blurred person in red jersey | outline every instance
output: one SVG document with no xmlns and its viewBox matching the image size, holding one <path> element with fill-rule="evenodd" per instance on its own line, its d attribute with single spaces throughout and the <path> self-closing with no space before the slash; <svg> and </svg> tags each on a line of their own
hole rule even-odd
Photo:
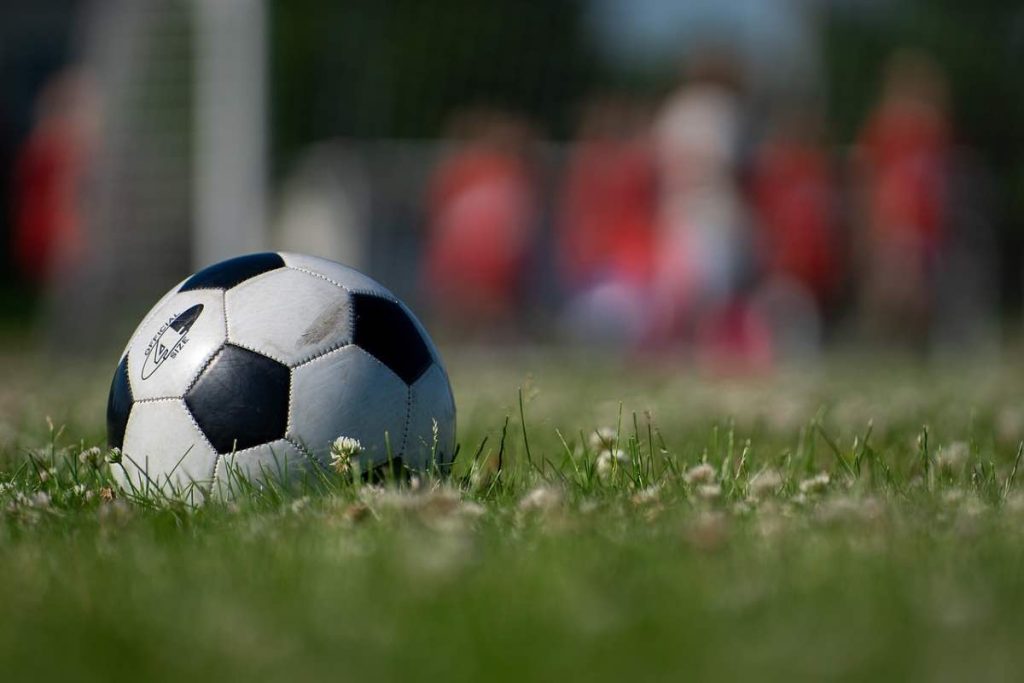
<svg viewBox="0 0 1024 683">
<path fill-rule="evenodd" d="M 745 209 L 738 185 L 738 160 L 743 121 L 738 68 L 730 56 L 714 52 L 696 53 L 688 64 L 682 85 L 667 98 L 654 122 L 653 133 L 660 184 L 658 215 L 658 289 L 673 318 L 690 316 L 694 309 L 726 300 L 735 289 L 739 274 L 745 218 Z"/>
<path fill-rule="evenodd" d="M 947 177 L 951 132 L 948 114 L 946 80 L 939 66 L 926 54 L 904 50 L 894 55 L 887 66 L 881 100 L 869 117 L 857 142 L 856 160 L 864 213 L 862 295 L 868 329 L 873 336 L 908 342 L 918 346 L 927 341 L 932 315 L 935 263 L 943 247 L 947 202 Z"/>
<path fill-rule="evenodd" d="M 622 96 L 606 96 L 591 100 L 584 109 L 577 141 L 569 155 L 558 223 L 558 247 L 562 278 L 570 296 L 565 318 L 571 333 L 576 338 L 629 347 L 639 342 L 647 326 L 644 316 L 652 278 L 654 252 L 653 246 L 657 183 L 648 134 L 647 118 L 642 106 Z"/>
<path fill-rule="evenodd" d="M 808 290 L 819 306 L 826 306 L 833 297 L 842 276 L 834 209 L 835 193 L 828 155 L 820 140 L 823 124 L 815 111 L 795 105 L 779 117 L 765 140 L 757 149 L 752 170 L 751 187 L 758 232 L 755 242 L 759 264 L 767 278 L 788 278 Z"/>
<path fill-rule="evenodd" d="M 814 106 L 795 101 L 782 106 L 769 127 L 768 134 L 755 150 L 750 171 L 750 191 L 755 217 L 755 256 L 762 280 L 755 295 L 755 303 L 771 329 L 777 356 L 792 360 L 807 360 L 819 354 L 823 340 L 823 316 L 836 301 L 843 268 L 839 254 L 839 236 L 835 220 L 836 193 L 828 154 L 822 142 L 824 124 L 820 113 Z"/>
<path fill-rule="evenodd" d="M 526 124 L 509 114 L 492 110 L 474 110 L 460 113 L 451 128 L 454 147 L 433 173 L 428 192 L 428 227 L 425 269 L 426 284 L 436 312 L 449 323 L 464 331 L 492 329 L 508 321 L 522 301 L 524 278 L 536 231 L 537 205 L 533 171 L 528 160 L 530 135 Z"/>
<path fill-rule="evenodd" d="M 32 131 L 17 157 L 14 178 L 14 220 L 13 249 L 14 257 L 23 277 L 35 286 L 44 286 L 57 268 L 77 262 L 84 248 L 81 221 L 81 209 L 83 185 L 96 131 L 96 112 L 92 89 L 86 75 L 73 67 L 56 74 L 44 88 L 38 99 L 36 117 Z"/>
<path fill-rule="evenodd" d="M 721 359 L 727 355 L 733 367 L 757 370 L 764 368 L 768 341 L 764 336 L 765 325 L 749 323 L 758 313 L 746 311 L 745 285 L 751 281 L 749 215 L 739 183 L 740 149 L 746 123 L 741 71 L 730 53 L 707 49 L 691 55 L 681 86 L 669 96 L 654 122 L 653 133 L 660 182 L 654 296 L 658 326 L 649 337 L 653 347 L 678 348 L 682 340 L 696 342 L 696 359 L 715 359 L 707 364 L 713 370 L 723 366 Z"/>
</svg>

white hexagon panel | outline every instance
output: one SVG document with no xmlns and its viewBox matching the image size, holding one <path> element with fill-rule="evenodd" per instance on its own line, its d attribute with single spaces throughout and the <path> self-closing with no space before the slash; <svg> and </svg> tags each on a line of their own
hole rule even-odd
<svg viewBox="0 0 1024 683">
<path fill-rule="evenodd" d="M 394 295 L 378 282 L 354 269 L 333 261 L 308 255 L 281 252 L 280 255 L 287 267 L 316 274 L 352 292 L 359 292 L 372 293 L 390 299 L 395 299 Z"/>
<path fill-rule="evenodd" d="M 282 439 L 269 443 L 224 455 L 218 460 L 214 480 L 214 493 L 226 498 L 232 498 L 252 484 L 260 486 L 271 479 L 277 482 L 302 482 L 305 477 L 314 475 L 309 458 L 293 444 L 286 440 Z"/>
<path fill-rule="evenodd" d="M 393 459 L 401 456 L 408 415 L 410 389 L 401 379 L 376 358 L 357 346 L 346 346 L 295 368 L 292 375 L 292 394 L 288 437 L 302 445 L 322 464 L 329 463 L 331 445 L 336 438 L 343 436 L 358 439 L 363 449 L 359 464 L 365 470 L 387 463 L 386 433 Z"/>
<path fill-rule="evenodd" d="M 128 376 L 134 400 L 181 397 L 205 364 L 223 344 L 226 338 L 223 294 L 220 290 L 201 289 L 179 292 L 163 300 L 162 304 L 149 315 L 135 332 L 128 354 Z"/>
<path fill-rule="evenodd" d="M 195 424 L 182 399 L 139 401 L 132 406 L 125 431 L 121 466 L 114 466 L 113 470 L 121 485 L 129 490 L 145 491 L 159 488 L 168 493 L 196 492 L 210 485 L 218 455 Z"/>
<path fill-rule="evenodd" d="M 434 464 L 441 468 L 451 465 L 455 453 L 456 441 L 456 430 L 455 407 L 448 379 L 444 371 L 435 363 L 411 387 L 411 406 L 404 453 L 407 464 L 416 469 L 428 469 Z"/>
<path fill-rule="evenodd" d="M 226 292 L 225 299 L 227 314 L 228 338 L 231 342 L 271 357 L 288 366 L 296 365 L 350 342 L 352 337 L 352 315 L 349 292 L 322 278 L 295 269 L 283 268 L 266 273 L 237 285 Z"/>
</svg>

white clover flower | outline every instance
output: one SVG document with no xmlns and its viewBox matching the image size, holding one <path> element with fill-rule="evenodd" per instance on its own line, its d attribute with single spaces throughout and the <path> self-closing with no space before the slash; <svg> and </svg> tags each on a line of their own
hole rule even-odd
<svg viewBox="0 0 1024 683">
<path fill-rule="evenodd" d="M 80 483 L 73 486 L 71 490 L 72 494 L 76 496 L 83 496 L 86 492 L 86 486 Z"/>
<path fill-rule="evenodd" d="M 634 494 L 631 498 L 631 502 L 635 505 L 640 506 L 654 503 L 658 501 L 660 497 L 661 490 L 659 484 L 654 484 Z"/>
<path fill-rule="evenodd" d="M 961 441 L 957 441 L 940 448 L 935 457 L 935 461 L 940 470 L 949 473 L 954 473 L 961 470 L 969 457 L 970 449 L 968 444 Z"/>
<path fill-rule="evenodd" d="M 803 480 L 799 483 L 799 491 L 803 494 L 808 494 L 819 493 L 827 489 L 831 481 L 829 474 L 824 471 L 814 476 Z"/>
<path fill-rule="evenodd" d="M 689 469 L 684 475 L 684 479 L 687 484 L 705 484 L 714 483 L 716 476 L 716 471 L 709 463 L 701 463 Z"/>
<path fill-rule="evenodd" d="M 547 486 L 539 486 L 527 493 L 519 502 L 519 509 L 525 512 L 534 511 L 544 512 L 552 510 L 560 506 L 563 500 L 563 492 L 559 489 Z"/>
<path fill-rule="evenodd" d="M 609 427 L 602 427 L 589 435 L 588 443 L 591 449 L 598 452 L 612 449 L 615 444 L 617 436 L 617 431 Z"/>
<path fill-rule="evenodd" d="M 721 486 L 718 484 L 702 484 L 697 487 L 697 495 L 704 500 L 713 500 L 719 498 L 722 492 Z"/>
<path fill-rule="evenodd" d="M 469 524 L 486 513 L 486 509 L 480 504 L 470 501 L 463 501 L 461 491 L 450 486 L 441 485 L 431 487 L 418 494 L 402 494 L 400 500 L 401 508 L 414 514 L 418 520 L 436 531 L 444 533 L 463 533 Z"/>
<path fill-rule="evenodd" d="M 752 512 L 752 508 L 748 503 L 744 501 L 740 501 L 735 503 L 732 507 L 732 511 L 734 515 L 739 516 L 744 516 Z"/>
<path fill-rule="evenodd" d="M 767 495 L 773 495 L 782 485 L 784 480 L 779 472 L 774 469 L 766 469 L 758 473 L 750 482 L 750 494 L 755 498 L 760 498 Z"/>
<path fill-rule="evenodd" d="M 79 459 L 80 463 L 97 467 L 103 462 L 103 451 L 98 447 L 95 446 L 84 450 L 79 455 Z"/>
<path fill-rule="evenodd" d="M 619 449 L 602 451 L 599 455 L 596 461 L 596 470 L 599 477 L 602 481 L 608 481 L 615 469 L 627 466 L 629 463 L 629 458 L 623 450 Z"/>
<path fill-rule="evenodd" d="M 814 515 L 822 523 L 870 523 L 880 520 L 884 513 L 884 508 L 878 500 L 870 497 L 862 498 L 855 498 L 845 495 L 827 498 Z"/>
<path fill-rule="evenodd" d="M 463 501 L 458 508 L 458 513 L 465 518 L 473 519 L 481 517 L 485 515 L 487 511 L 483 505 L 472 501 Z"/>
<path fill-rule="evenodd" d="M 345 436 L 340 436 L 331 444 L 331 467 L 340 474 L 349 474 L 353 468 L 353 461 L 363 450 L 361 443 L 356 439 Z"/>
<path fill-rule="evenodd" d="M 27 502 L 33 507 L 43 509 L 49 508 L 51 501 L 49 494 L 42 492 L 36 492 Z"/>
</svg>

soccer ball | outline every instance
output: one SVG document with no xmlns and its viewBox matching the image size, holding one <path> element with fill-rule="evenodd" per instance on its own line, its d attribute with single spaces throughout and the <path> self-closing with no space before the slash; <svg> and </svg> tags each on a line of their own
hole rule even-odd
<svg viewBox="0 0 1024 683">
<path fill-rule="evenodd" d="M 346 266 L 316 257 L 287 253 L 259 253 L 227 260 L 199 271 L 167 293 L 145 317 L 132 336 L 114 374 L 107 407 L 108 443 L 122 451 L 121 467 L 114 468 L 123 485 L 142 490 L 155 486 L 179 491 L 201 489 L 223 494 L 226 484 L 238 475 L 256 483 L 272 476 L 285 479 L 331 465 L 331 446 L 340 436 L 359 441 L 358 449 L 346 440 L 352 465 L 365 472 L 390 464 L 418 470 L 449 467 L 455 453 L 455 408 L 447 374 L 429 336 L 404 304 L 376 281 Z"/>
</svg>

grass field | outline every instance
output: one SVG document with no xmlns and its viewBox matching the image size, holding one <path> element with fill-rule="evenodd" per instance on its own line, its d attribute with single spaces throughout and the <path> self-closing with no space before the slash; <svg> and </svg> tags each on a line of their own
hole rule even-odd
<svg viewBox="0 0 1024 683">
<path fill-rule="evenodd" d="M 1017 473 L 1024 430 L 1024 390 L 1018 361 L 971 366 L 837 358 L 821 368 L 761 378 L 713 382 L 667 364 L 639 365 L 554 353 L 448 352 L 459 409 L 460 463 L 450 481 L 423 480 L 401 488 L 356 486 L 337 478 L 326 491 L 268 491 L 195 509 L 165 501 L 132 502 L 112 491 L 102 456 L 88 448 L 101 444 L 108 368 L 55 366 L 11 352 L 0 359 L 5 379 L 0 401 L 0 680 L 159 680 L 226 677 L 236 680 L 629 680 L 746 679 L 1015 680 L 1024 664 L 1024 471 Z"/>
</svg>

